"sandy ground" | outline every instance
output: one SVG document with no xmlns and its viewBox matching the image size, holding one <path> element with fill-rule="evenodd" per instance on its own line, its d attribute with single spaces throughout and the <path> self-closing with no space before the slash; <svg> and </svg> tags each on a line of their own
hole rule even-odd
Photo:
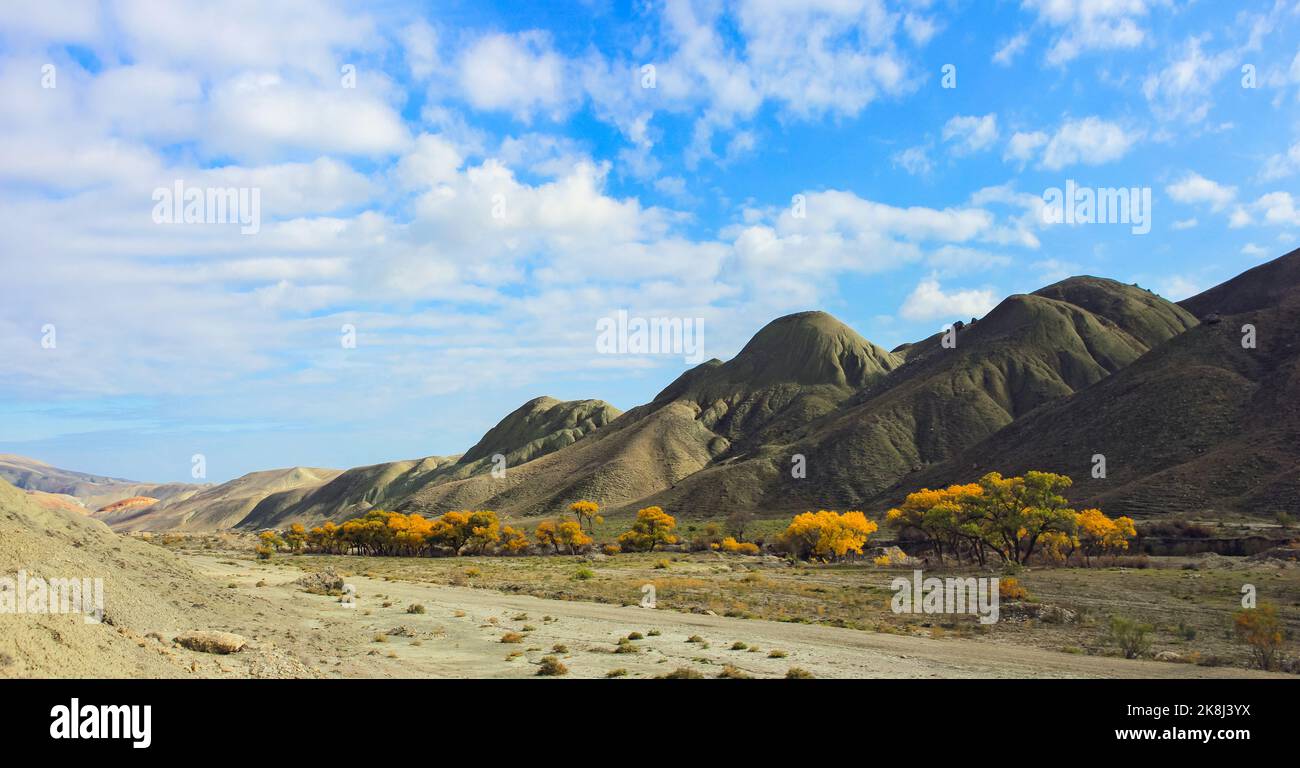
<svg viewBox="0 0 1300 768">
<path fill-rule="evenodd" d="M 830 627 L 733 618 L 585 602 L 552 600 L 471 588 L 349 577 L 357 592 L 356 608 L 344 608 L 337 598 L 306 593 L 292 583 L 303 573 L 291 565 L 233 561 L 218 555 L 190 555 L 185 557 L 198 571 L 268 607 L 227 628 L 250 637 L 252 656 L 269 653 L 299 658 L 305 675 L 332 677 L 447 677 L 502 678 L 535 676 L 542 656 L 556 655 L 569 670 L 569 677 L 604 677 L 613 670 L 624 669 L 628 677 L 654 677 L 684 666 L 714 677 L 728 664 L 754 677 L 782 677 L 791 666 L 801 668 L 820 678 L 945 678 L 1000 677 L 1033 678 L 1105 677 L 1118 678 L 1243 677 L 1265 676 L 1252 671 L 1069 654 L 999 643 L 955 638 L 938 640 Z M 614 653 L 619 639 L 636 630 L 646 637 L 633 642 L 637 653 Z M 228 674 L 239 674 L 246 661 L 240 655 L 221 658 Z M 524 635 L 521 643 L 500 642 L 509 631 Z M 413 602 L 425 606 L 423 615 L 405 612 Z M 760 651 L 729 650 L 739 641 Z M 770 650 L 785 651 L 783 658 L 769 658 Z M 697 634 L 709 645 L 686 642 Z"/>
</svg>

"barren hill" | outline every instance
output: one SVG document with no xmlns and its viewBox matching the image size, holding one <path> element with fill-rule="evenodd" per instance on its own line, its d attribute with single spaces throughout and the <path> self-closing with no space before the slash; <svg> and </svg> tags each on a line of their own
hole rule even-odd
<svg viewBox="0 0 1300 768">
<path fill-rule="evenodd" d="M 325 483 L 271 495 L 259 503 L 237 524 L 242 528 L 280 527 L 292 522 L 316 523 L 326 520 L 342 520 L 362 514 L 373 506 L 395 506 L 423 488 L 490 473 L 495 465 L 493 456 L 502 455 L 506 468 L 512 468 L 571 445 L 616 419 L 621 412 L 601 400 L 561 401 L 548 397 L 540 397 L 526 403 L 489 430 L 477 444 L 461 457 L 430 457 L 418 460 L 385 463 L 349 470 Z"/>
<path fill-rule="evenodd" d="M 110 505 L 94 515 L 118 531 L 155 530 L 213 530 L 232 527 L 241 521 L 257 504 L 270 495 L 318 485 L 338 476 L 341 470 L 295 467 L 255 472 L 206 489 L 189 497 L 164 501 L 155 505 Z"/>
<path fill-rule="evenodd" d="M 1196 323 L 1188 311 L 1138 288 L 1094 277 L 1068 279 L 1033 294 L 1008 297 L 986 317 L 957 329 L 955 347 L 944 348 L 941 333 L 906 348 L 904 364 L 859 391 L 837 409 L 807 423 L 784 443 L 768 442 L 722 458 L 708 469 L 641 503 L 656 503 L 691 516 L 717 517 L 737 508 L 784 513 L 815 506 L 860 507 L 906 474 L 947 459 L 1044 404 L 1070 396 L 1129 364 L 1151 348 Z M 806 478 L 792 477 L 794 456 L 804 457 Z"/>
<path fill-rule="evenodd" d="M 1300 253 L 1295 251 L 1181 303 L 1183 307 L 1200 315 L 1203 323 L 1161 345 L 1112 377 L 1065 400 L 1051 404 L 1007 426 L 948 462 L 903 479 L 886 497 L 893 498 L 914 487 L 967 480 L 991 469 L 1019 472 L 1032 467 L 1063 472 L 1077 480 L 1073 496 L 1083 503 L 1097 503 L 1110 512 L 1141 516 L 1180 514 L 1212 517 L 1267 516 L 1300 509 Z M 1243 348 L 1243 325 L 1256 327 L 1257 348 Z M 1106 477 L 1092 477 L 1093 456 L 1105 456 Z"/>
</svg>

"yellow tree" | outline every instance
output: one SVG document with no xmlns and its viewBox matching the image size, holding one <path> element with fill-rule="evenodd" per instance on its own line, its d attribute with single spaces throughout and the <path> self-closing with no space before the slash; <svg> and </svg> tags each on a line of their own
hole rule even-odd
<svg viewBox="0 0 1300 768">
<path fill-rule="evenodd" d="M 575 516 L 580 525 L 585 523 L 590 531 L 594 531 L 594 527 L 603 522 L 603 518 L 599 514 L 599 506 L 596 502 L 585 500 L 580 500 L 570 505 L 569 509 Z"/>
<path fill-rule="evenodd" d="M 841 514 L 834 511 L 820 510 L 816 512 L 806 512 L 796 516 L 778 539 L 786 550 L 803 559 L 833 560 L 845 557 L 849 553 L 861 554 L 862 550 L 869 538 L 878 528 L 876 523 L 867 519 L 861 511 L 851 511 Z"/>
<path fill-rule="evenodd" d="M 1078 532 L 1077 540 L 1089 564 L 1091 556 L 1109 552 L 1126 551 L 1129 546 L 1129 540 L 1136 536 L 1136 532 L 1133 520 L 1126 516 L 1113 519 L 1108 517 L 1098 509 L 1093 508 L 1080 511 L 1075 518 Z"/>
<path fill-rule="evenodd" d="M 566 520 L 559 523 L 556 530 L 556 538 L 559 543 L 567 547 L 572 555 L 583 549 L 593 542 L 592 537 L 584 533 L 580 524 L 575 521 Z"/>
<path fill-rule="evenodd" d="M 557 522 L 550 520 L 540 522 L 533 533 L 539 545 L 544 547 L 549 546 L 553 548 L 556 554 L 560 554 L 560 548 L 561 542 L 558 533 L 558 527 Z"/>
<path fill-rule="evenodd" d="M 1030 560 L 1043 536 L 1050 533 L 1073 535 L 1076 527 L 1076 515 L 1061 492 L 1070 487 L 1073 481 L 1067 476 L 1044 472 L 1030 471 L 1023 477 L 1004 478 L 1000 473 L 990 472 L 980 479 L 981 494 L 967 498 L 971 522 L 978 526 L 981 536 L 1005 561 L 1024 564 Z"/>
<path fill-rule="evenodd" d="M 304 525 L 301 523 L 293 523 L 285 533 L 284 538 L 291 550 L 297 552 L 302 550 L 307 540 L 308 535 Z"/>
<path fill-rule="evenodd" d="M 510 555 L 520 554 L 528 550 L 530 544 L 526 534 L 522 531 L 509 525 L 504 525 L 501 529 L 501 537 L 498 546 L 499 550 Z"/>
<path fill-rule="evenodd" d="M 471 512 L 468 524 L 470 534 L 465 545 L 468 551 L 481 554 L 500 540 L 501 536 L 499 520 L 495 512 L 486 510 Z"/>
<path fill-rule="evenodd" d="M 657 506 L 640 509 L 637 513 L 637 518 L 631 529 L 618 537 L 618 541 L 623 550 L 636 551 L 653 551 L 657 545 L 677 543 L 678 539 L 673 532 L 676 526 L 676 519 Z"/>
<path fill-rule="evenodd" d="M 908 495 L 902 505 L 887 512 L 886 521 L 898 530 L 913 530 L 925 538 L 930 544 L 940 563 L 944 562 L 944 546 L 960 560 L 962 544 L 967 544 L 972 553 L 982 562 L 983 548 L 977 525 L 971 525 L 967 514 L 970 498 L 980 495 L 982 488 L 977 484 L 950 486 L 946 489 L 923 489 Z"/>
</svg>

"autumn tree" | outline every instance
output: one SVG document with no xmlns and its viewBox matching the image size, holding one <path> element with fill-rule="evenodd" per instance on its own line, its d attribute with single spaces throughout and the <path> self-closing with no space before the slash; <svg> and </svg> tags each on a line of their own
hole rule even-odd
<svg viewBox="0 0 1300 768">
<path fill-rule="evenodd" d="M 1126 551 L 1129 547 L 1129 540 L 1137 535 L 1133 520 L 1126 516 L 1113 519 L 1108 517 L 1098 509 L 1090 508 L 1076 514 L 1077 539 L 1078 545 L 1089 564 L 1092 556 L 1111 552 Z"/>
<path fill-rule="evenodd" d="M 1276 664 L 1284 638 L 1283 628 L 1276 607 L 1268 603 L 1261 603 L 1258 607 L 1240 609 L 1233 616 L 1234 629 L 1238 638 L 1249 646 L 1256 664 L 1263 670 L 1272 670 Z"/>
<path fill-rule="evenodd" d="M 984 541 L 981 530 L 972 513 L 973 501 L 983 490 L 979 484 L 968 484 L 933 490 L 924 488 L 907 496 L 903 504 L 887 512 L 885 521 L 900 531 L 911 530 L 923 537 L 930 545 L 940 563 L 944 562 L 945 548 L 960 559 L 962 549 L 966 548 L 979 563 L 984 563 Z"/>
<path fill-rule="evenodd" d="M 618 541 L 623 550 L 632 551 L 653 551 L 655 547 L 661 544 L 674 544 L 679 540 L 673 531 L 676 527 L 676 519 L 657 506 L 652 506 L 638 510 L 636 519 L 631 529 L 618 537 Z"/>
<path fill-rule="evenodd" d="M 530 544 L 526 533 L 509 525 L 504 525 L 501 529 L 501 534 L 497 550 L 509 555 L 521 554 L 529 550 Z"/>
<path fill-rule="evenodd" d="M 560 545 L 566 546 L 571 554 L 576 554 L 587 547 L 593 542 L 593 538 L 584 533 L 579 522 L 566 520 L 559 523 L 556 530 L 556 537 Z"/>
<path fill-rule="evenodd" d="M 851 553 L 860 554 L 870 536 L 878 527 L 876 523 L 867 519 L 861 511 L 851 511 L 840 514 L 834 511 L 820 510 L 816 512 L 806 512 L 796 516 L 778 539 L 784 549 L 799 558 L 828 561 L 840 559 Z"/>
<path fill-rule="evenodd" d="M 304 548 L 307 540 L 307 532 L 304 525 L 300 523 L 293 523 L 286 532 L 283 537 L 291 551 L 298 552 Z"/>
<path fill-rule="evenodd" d="M 1004 561 L 1022 564 L 1029 561 L 1043 536 L 1055 532 L 1073 535 L 1076 527 L 1076 515 L 1061 492 L 1070 487 L 1073 481 L 1067 476 L 1044 472 L 1030 471 L 1023 477 L 1004 478 L 1000 473 L 991 472 L 979 479 L 981 493 L 969 498 L 971 522 L 978 526 L 986 543 L 995 550 Z"/>
<path fill-rule="evenodd" d="M 539 545 L 546 547 L 548 546 L 553 548 L 555 553 L 559 555 L 561 543 L 558 531 L 558 525 L 556 521 L 550 520 L 540 522 L 534 531 L 534 535 Z"/>
<path fill-rule="evenodd" d="M 594 531 L 595 526 L 603 522 L 603 518 L 599 514 L 599 505 L 595 502 L 584 500 L 580 500 L 570 505 L 569 509 L 575 516 L 580 526 L 585 523 L 590 531 Z"/>
</svg>

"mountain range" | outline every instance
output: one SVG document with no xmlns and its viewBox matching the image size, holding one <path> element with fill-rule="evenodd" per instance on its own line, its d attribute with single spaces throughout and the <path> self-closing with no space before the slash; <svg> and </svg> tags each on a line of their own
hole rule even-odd
<svg viewBox="0 0 1300 768">
<path fill-rule="evenodd" d="M 257 472 L 217 486 L 147 485 L 62 471 L 17 457 L 0 457 L 0 476 L 22 488 L 77 497 L 91 509 L 132 496 L 157 497 L 158 503 L 91 513 L 118 530 L 260 528 L 344 520 L 376 507 L 432 514 L 462 508 L 492 508 L 510 520 L 550 515 L 585 497 L 616 517 L 656 504 L 687 520 L 718 518 L 740 509 L 771 517 L 820 508 L 881 512 L 911 490 L 973 480 L 986 472 L 1055 471 L 1074 477 L 1071 501 L 1138 517 L 1249 518 L 1300 510 L 1300 367 L 1300 251 L 1295 251 L 1177 304 L 1137 286 L 1085 275 L 1007 298 L 982 318 L 953 322 L 951 330 L 887 352 L 825 312 L 803 312 L 779 318 L 762 328 L 733 359 L 708 361 L 683 373 L 649 402 L 623 412 L 600 400 L 533 399 L 505 417 L 465 453 L 338 470 L 295 468 Z"/>
</svg>

